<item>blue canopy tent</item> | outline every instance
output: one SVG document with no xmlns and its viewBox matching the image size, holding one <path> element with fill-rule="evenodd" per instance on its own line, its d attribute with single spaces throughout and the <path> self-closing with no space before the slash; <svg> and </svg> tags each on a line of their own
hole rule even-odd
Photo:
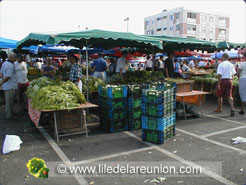
<svg viewBox="0 0 246 185">
<path fill-rule="evenodd" d="M 3 49 L 15 49 L 16 47 L 16 43 L 19 41 L 14 40 L 1 37 L 0 38 L 0 48 Z"/>
<path fill-rule="evenodd" d="M 241 55 L 235 52 L 230 51 L 228 52 L 222 52 L 216 53 L 210 56 L 210 58 L 215 59 L 221 59 L 223 54 L 226 53 L 229 55 L 229 58 L 240 58 L 241 56 Z"/>
</svg>

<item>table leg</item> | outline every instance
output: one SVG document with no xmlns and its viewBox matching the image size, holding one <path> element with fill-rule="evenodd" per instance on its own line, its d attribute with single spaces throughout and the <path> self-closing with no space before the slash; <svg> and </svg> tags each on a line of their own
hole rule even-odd
<svg viewBox="0 0 246 185">
<path fill-rule="evenodd" d="M 184 113 L 185 121 L 186 119 L 186 113 L 185 108 L 184 97 L 182 97 L 182 100 Z"/>
<path fill-rule="evenodd" d="M 84 127 L 85 125 L 86 137 L 88 138 L 87 123 L 86 118 L 86 112 L 83 108 L 82 110 L 84 119 L 84 125 L 85 123 Z"/>
<path fill-rule="evenodd" d="M 54 134 L 57 140 L 58 143 L 59 141 L 58 129 L 57 124 L 56 111 L 54 111 L 54 123 L 55 125 Z"/>
<path fill-rule="evenodd" d="M 201 91 L 203 91 L 204 87 L 204 83 L 202 81 L 201 83 Z"/>
<path fill-rule="evenodd" d="M 200 95 L 201 96 L 200 94 L 199 97 L 199 102 L 202 115 L 203 118 L 203 109 L 201 99 Z"/>
</svg>

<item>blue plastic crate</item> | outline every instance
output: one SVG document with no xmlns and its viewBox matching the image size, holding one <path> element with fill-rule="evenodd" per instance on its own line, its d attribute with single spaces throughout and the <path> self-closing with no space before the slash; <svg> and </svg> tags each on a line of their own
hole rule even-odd
<svg viewBox="0 0 246 185">
<path fill-rule="evenodd" d="M 128 119 L 128 129 L 131 130 L 141 129 L 142 127 L 142 119 Z"/>
<path fill-rule="evenodd" d="M 142 116 L 142 128 L 151 130 L 155 130 L 162 131 L 171 126 L 175 125 L 176 123 L 176 114 L 173 114 L 168 117 L 164 118 L 158 118 L 154 117 Z"/>
<path fill-rule="evenodd" d="M 159 104 L 168 103 L 168 102 L 176 100 L 175 96 L 173 95 L 175 94 L 174 89 L 163 90 L 163 91 L 156 90 L 144 89 L 142 95 L 142 99 L 144 103 L 150 103 Z"/>
<path fill-rule="evenodd" d="M 130 110 L 134 109 L 141 108 L 142 103 L 142 99 L 141 98 L 137 98 L 129 97 L 128 100 L 128 109 Z"/>
<path fill-rule="evenodd" d="M 148 116 L 156 117 L 160 118 L 162 117 L 166 117 L 173 114 L 174 110 L 174 107 L 172 102 L 164 104 L 152 104 L 142 103 L 142 109 L 143 115 Z"/>
<path fill-rule="evenodd" d="M 108 120 L 104 118 L 102 119 L 100 119 L 100 124 L 101 128 L 110 133 L 112 133 L 126 131 L 128 130 L 128 122 L 127 124 L 126 120 L 118 121 L 114 121 Z"/>
<path fill-rule="evenodd" d="M 164 136 L 164 131 L 157 131 L 145 129 L 143 129 L 142 132 L 142 140 L 144 141 L 151 142 L 157 144 L 163 144 L 165 139 Z"/>
<path fill-rule="evenodd" d="M 127 96 L 127 86 L 125 85 L 117 85 L 119 86 L 111 85 L 100 85 L 98 86 L 98 90 L 99 96 L 100 96 L 108 98 L 126 98 Z"/>
<path fill-rule="evenodd" d="M 165 119 L 163 118 L 159 118 L 144 116 L 142 116 L 142 128 L 145 129 L 151 130 L 164 131 L 166 127 Z"/>
<path fill-rule="evenodd" d="M 127 115 L 127 111 L 126 110 L 116 111 L 108 109 L 101 109 L 103 108 L 99 109 L 100 113 L 100 118 L 115 121 L 120 121 L 126 119 Z"/>
<path fill-rule="evenodd" d="M 141 98 L 142 94 L 142 85 L 128 85 L 128 97 L 139 98 Z"/>
<path fill-rule="evenodd" d="M 118 110 L 122 110 L 127 109 L 127 98 L 110 98 L 100 97 L 99 95 L 99 106 L 105 109 Z"/>
</svg>

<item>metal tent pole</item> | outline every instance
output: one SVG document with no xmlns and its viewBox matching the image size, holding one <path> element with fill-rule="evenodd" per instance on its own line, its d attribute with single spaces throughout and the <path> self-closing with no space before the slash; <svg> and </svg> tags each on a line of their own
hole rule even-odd
<svg viewBox="0 0 246 185">
<path fill-rule="evenodd" d="M 88 76 L 88 64 L 89 66 L 88 61 L 88 40 L 86 40 L 86 85 L 87 89 L 86 93 L 87 97 L 87 101 L 89 101 L 89 91 Z"/>
</svg>

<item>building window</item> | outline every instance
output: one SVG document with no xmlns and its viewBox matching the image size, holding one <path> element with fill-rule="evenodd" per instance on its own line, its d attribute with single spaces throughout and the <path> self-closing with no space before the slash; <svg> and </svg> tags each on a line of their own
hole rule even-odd
<svg viewBox="0 0 246 185">
<path fill-rule="evenodd" d="M 194 25 L 188 24 L 187 26 L 187 30 L 194 31 L 196 31 L 196 25 Z"/>
<path fill-rule="evenodd" d="M 176 25 L 176 31 L 179 31 L 179 25 Z"/>
<path fill-rule="evenodd" d="M 152 20 L 152 24 L 154 24 L 154 20 Z"/>
<path fill-rule="evenodd" d="M 173 15 L 170 15 L 170 20 L 173 20 Z"/>
<path fill-rule="evenodd" d="M 167 29 L 167 27 L 164 27 L 163 30 L 166 31 Z"/>
<path fill-rule="evenodd" d="M 224 29 L 219 29 L 219 34 L 221 34 L 225 35 L 226 34 L 226 30 Z"/>
<path fill-rule="evenodd" d="M 187 38 L 195 38 L 197 37 L 191 36 L 187 36 Z"/>
<path fill-rule="evenodd" d="M 158 27 L 157 32 L 161 31 L 161 28 L 159 28 Z"/>
<path fill-rule="evenodd" d="M 146 25 L 148 26 L 149 25 L 149 21 L 146 21 Z"/>
<path fill-rule="evenodd" d="M 206 21 L 206 16 L 204 14 L 202 17 L 202 21 Z"/>
<path fill-rule="evenodd" d="M 171 26 L 170 29 L 170 31 L 173 31 L 173 26 Z"/>
<path fill-rule="evenodd" d="M 210 17 L 209 20 L 212 24 L 214 21 L 214 17 Z"/>
<path fill-rule="evenodd" d="M 206 27 L 202 27 L 202 32 L 205 33 L 206 33 Z"/>
<path fill-rule="evenodd" d="M 188 12 L 187 14 L 187 18 L 194 19 L 196 19 L 196 13 L 194 13 Z"/>
<path fill-rule="evenodd" d="M 167 16 L 163 16 L 162 19 L 167 19 Z"/>
<path fill-rule="evenodd" d="M 180 13 L 176 13 L 176 19 L 180 19 L 179 18 Z"/>
<path fill-rule="evenodd" d="M 219 17 L 219 22 L 225 24 L 226 23 L 226 19 L 225 18 Z"/>
<path fill-rule="evenodd" d="M 206 41 L 206 38 L 202 38 L 202 40 Z"/>
<path fill-rule="evenodd" d="M 161 19 L 162 18 L 157 18 L 157 21 L 160 21 Z"/>
<path fill-rule="evenodd" d="M 210 33 L 213 34 L 214 33 L 214 29 L 212 28 L 210 28 Z"/>
</svg>

